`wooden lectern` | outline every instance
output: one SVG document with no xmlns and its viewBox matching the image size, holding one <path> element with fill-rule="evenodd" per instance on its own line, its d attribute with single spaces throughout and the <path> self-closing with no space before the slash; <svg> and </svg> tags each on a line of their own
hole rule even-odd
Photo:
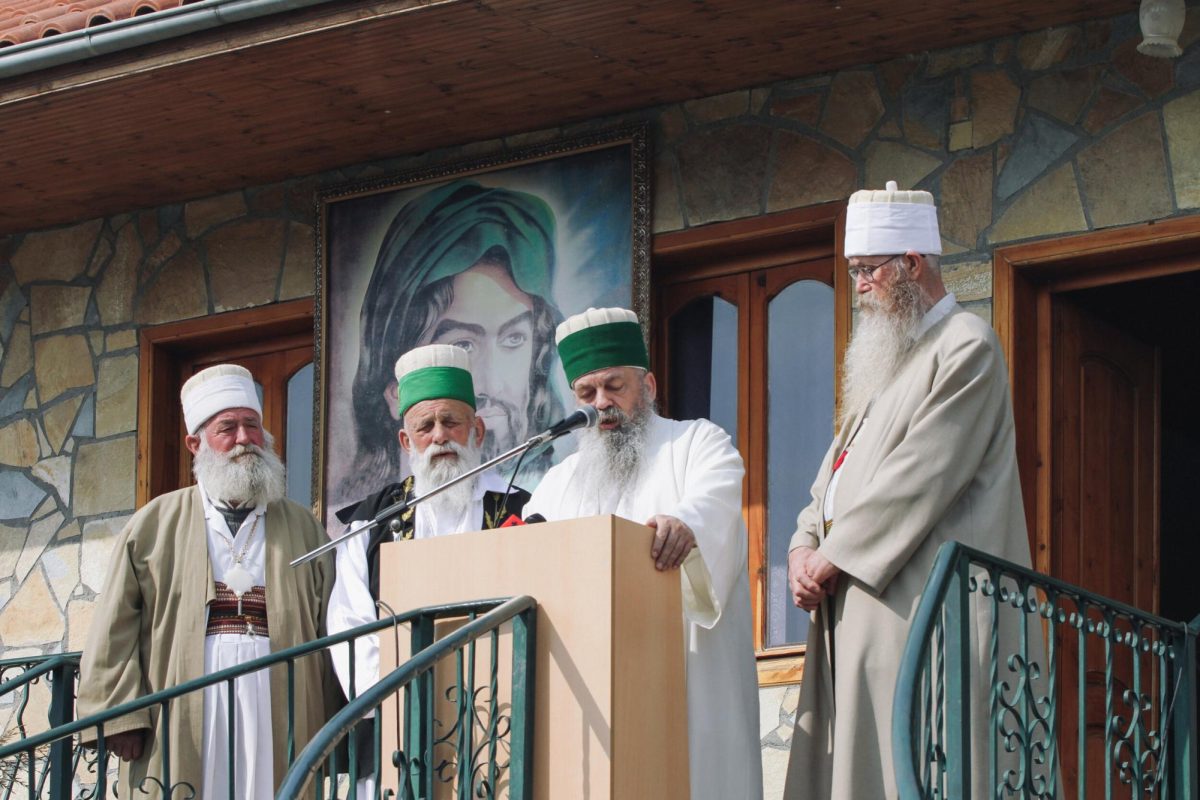
<svg viewBox="0 0 1200 800">
<path fill-rule="evenodd" d="M 612 515 L 385 544 L 380 551 L 380 598 L 398 612 L 427 605 L 527 594 L 538 600 L 533 793 L 538 800 L 644 798 L 685 800 L 689 797 L 686 695 L 679 571 L 657 572 L 649 554 L 652 530 Z M 394 652 L 391 636 L 380 636 L 381 676 L 406 657 L 407 635 L 400 636 L 401 652 Z M 384 711 L 384 753 L 394 746 L 396 703 L 391 703 Z"/>
</svg>

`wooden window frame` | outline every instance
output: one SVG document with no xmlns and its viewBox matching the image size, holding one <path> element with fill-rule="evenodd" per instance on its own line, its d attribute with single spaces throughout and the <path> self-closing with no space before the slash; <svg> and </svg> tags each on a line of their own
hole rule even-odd
<svg viewBox="0 0 1200 800">
<path fill-rule="evenodd" d="M 728 294 L 754 302 L 777 290 L 766 281 L 752 281 L 751 273 L 757 270 L 832 261 L 835 313 L 835 365 L 840 365 L 850 333 L 852 288 L 842 250 L 845 202 L 836 202 L 808 208 L 658 235 L 653 239 L 651 273 L 651 309 L 678 308 L 701 294 Z M 766 441 L 765 326 L 753 330 L 750 316 L 740 307 L 738 318 L 738 447 L 747 466 L 743 495 L 743 511 L 750 536 L 748 561 L 755 643 L 760 686 L 797 683 L 803 676 L 804 645 L 764 649 L 766 581 L 764 555 L 766 544 Z M 651 357 L 662 401 L 669 397 L 670 365 L 665 318 L 653 320 Z M 709 288 L 702 292 L 687 285 L 700 280 L 709 281 Z M 835 369 L 835 397 L 840 397 L 840 371 Z M 807 491 L 807 484 L 796 489 Z"/>
<path fill-rule="evenodd" d="M 257 355 L 285 344 L 313 344 L 313 299 L 303 299 L 142 328 L 139 333 L 139 362 L 136 497 L 136 506 L 140 508 L 156 496 L 177 488 L 186 463 L 183 444 L 185 432 L 178 392 L 182 377 L 197 357 L 229 359 Z"/>
</svg>

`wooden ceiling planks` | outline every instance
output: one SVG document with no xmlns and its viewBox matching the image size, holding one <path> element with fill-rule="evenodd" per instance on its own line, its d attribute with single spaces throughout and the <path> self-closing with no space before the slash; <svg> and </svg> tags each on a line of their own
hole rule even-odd
<svg viewBox="0 0 1200 800">
<path fill-rule="evenodd" d="M 273 42 L 263 20 L 145 49 L 145 64 L 129 53 L 0 84 L 0 154 L 8 188 L 0 205 L 0 233 L 26 230 L 308 174 L 366 160 L 423 151 L 761 84 L 1133 9 L 1133 0 L 1043 3 L 1038 0 L 996 0 L 965 3 L 958 0 L 852 0 L 776 4 L 759 0 L 556 0 L 471 0 L 414 9 L 413 1 L 364 2 L 360 5 L 291 16 L 278 27 L 287 34 Z M 54 90 L 30 97 L 33 80 Z M 115 77 L 115 62 L 125 65 L 127 73 Z"/>
</svg>

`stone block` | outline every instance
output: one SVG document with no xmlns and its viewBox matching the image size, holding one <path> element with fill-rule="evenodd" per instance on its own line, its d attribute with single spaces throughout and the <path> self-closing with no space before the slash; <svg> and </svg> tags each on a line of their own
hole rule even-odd
<svg viewBox="0 0 1200 800">
<path fill-rule="evenodd" d="M 906 56 L 885 62 L 877 66 L 880 83 L 887 96 L 893 98 L 899 97 L 903 88 L 909 79 L 922 63 L 921 58 L 914 53 Z"/>
<path fill-rule="evenodd" d="M 686 101 L 683 105 L 683 110 L 690 119 L 696 123 L 701 125 L 720 121 L 748 114 L 750 95 L 746 89 L 732 92 Z"/>
<path fill-rule="evenodd" d="M 32 363 L 32 347 L 30 325 L 19 322 L 14 324 L 4 355 L 3 367 L 0 371 L 0 387 L 7 388 L 13 386 L 22 377 L 29 373 Z"/>
<path fill-rule="evenodd" d="M 98 275 L 113 254 L 113 248 L 111 244 L 105 237 L 101 236 L 97 241 L 86 272 L 87 276 L 93 278 Z"/>
<path fill-rule="evenodd" d="M 992 63 L 999 65 L 1005 64 L 1012 58 L 1016 48 L 1014 39 L 1010 37 L 1004 39 L 996 40 L 993 45 L 992 56 Z"/>
<path fill-rule="evenodd" d="M 36 407 L 36 393 L 32 390 L 33 382 L 33 376 L 28 373 L 16 381 L 13 386 L 7 389 L 0 388 L 0 419 L 5 419 L 18 413 L 23 410 L 28 410 Z"/>
<path fill-rule="evenodd" d="M 685 134 L 687 130 L 687 119 L 679 105 L 671 105 L 662 110 L 657 119 L 657 130 L 663 143 L 669 143 L 673 142 Z"/>
<path fill-rule="evenodd" d="M 18 582 L 23 581 L 40 559 L 47 545 L 62 524 L 64 519 L 63 515 L 56 511 L 50 515 L 35 522 L 30 526 L 29 533 L 15 569 L 15 576 Z"/>
<path fill-rule="evenodd" d="M 759 738 L 763 738 L 777 728 L 780 723 L 780 706 L 783 700 L 787 686 L 772 686 L 759 689 Z"/>
<path fill-rule="evenodd" d="M 1176 200 L 1180 208 L 1200 208 L 1200 90 L 1171 101 L 1164 106 L 1163 115 L 1170 157 Z"/>
<path fill-rule="evenodd" d="M 1044 70 L 1063 61 L 1082 37 L 1082 30 L 1076 26 L 1051 28 L 1024 35 L 1019 40 L 1017 46 L 1017 57 L 1020 64 L 1024 69 L 1034 71 Z"/>
<path fill-rule="evenodd" d="M 942 274 L 947 290 L 954 293 L 958 302 L 963 303 L 990 299 L 993 293 L 992 274 L 992 265 L 990 260 L 974 260 L 951 264 L 942 264 Z"/>
<path fill-rule="evenodd" d="M 777 97 L 772 100 L 770 111 L 771 115 L 787 118 L 814 128 L 819 122 L 824 101 L 824 95 L 820 93 L 808 93 L 786 97 Z"/>
<path fill-rule="evenodd" d="M 1124 124 L 1080 153 L 1077 159 L 1082 186 L 1092 224 L 1097 228 L 1165 217 L 1173 212 L 1167 175 L 1160 119 L 1157 112 L 1148 112 Z"/>
<path fill-rule="evenodd" d="M 1015 200 L 1000 216 L 991 229 L 987 239 L 992 243 L 1008 242 L 1043 236 L 1085 230 L 1087 226 L 1072 165 L 1068 163 L 1058 168 L 1032 185 Z"/>
<path fill-rule="evenodd" d="M 1137 52 L 1136 48 L 1140 38 L 1133 37 L 1119 45 L 1112 56 L 1112 65 L 1119 74 L 1136 86 L 1150 98 L 1157 98 L 1174 87 L 1174 63 L 1172 59 L 1148 57 Z"/>
<path fill-rule="evenodd" d="M 215 230 L 203 238 L 215 308 L 218 312 L 270 303 L 274 301 L 283 261 L 283 246 L 286 223 L 280 220 L 264 219 L 250 219 L 228 224 Z"/>
<path fill-rule="evenodd" d="M 771 212 L 808 206 L 824 202 L 845 199 L 857 186 L 858 174 L 856 165 L 839 151 L 801 135 L 781 131 L 776 134 L 774 168 L 767 198 L 767 211 Z"/>
<path fill-rule="evenodd" d="M 0 320 L 0 342 L 7 342 L 20 315 L 27 307 L 25 295 L 15 280 L 9 276 L 0 277 Z"/>
<path fill-rule="evenodd" d="M 910 144 L 930 149 L 941 149 L 950 119 L 950 109 L 954 96 L 954 81 L 949 79 L 930 80 L 909 85 L 904 91 L 901 103 L 903 129 Z"/>
<path fill-rule="evenodd" d="M 750 114 L 758 114 L 761 112 L 770 96 L 771 90 L 765 86 L 751 90 L 750 101 Z"/>
<path fill-rule="evenodd" d="M 881 139 L 903 139 L 903 132 L 895 119 L 888 119 L 877 129 L 876 136 Z"/>
<path fill-rule="evenodd" d="M 177 235 L 173 232 L 168 232 L 166 236 L 151 249 L 141 265 L 139 273 L 139 283 L 143 286 L 154 278 L 159 271 L 180 252 L 183 244 Z"/>
<path fill-rule="evenodd" d="M 973 123 L 969 120 L 965 120 L 967 121 L 952 123 L 949 128 L 948 141 L 948 148 L 950 152 L 956 152 L 972 148 L 973 138 Z"/>
<path fill-rule="evenodd" d="M 1089 133 L 1095 134 L 1100 132 L 1114 122 L 1143 105 L 1141 100 L 1129 94 L 1107 87 L 1101 87 L 1096 100 L 1084 119 L 1083 126 Z"/>
<path fill-rule="evenodd" d="M 192 201 L 184 205 L 184 220 L 187 233 L 190 238 L 197 238 L 211 227 L 247 215 L 247 207 L 242 191 L 235 191 L 225 194 Z M 282 193 L 280 199 L 282 205 Z"/>
<path fill-rule="evenodd" d="M 102 323 L 107 326 L 128 323 L 132 318 L 133 303 L 137 287 L 138 268 L 143 254 L 142 246 L 134 226 L 126 224 L 117 235 L 113 257 L 104 272 L 96 291 L 97 304 Z"/>
<path fill-rule="evenodd" d="M 37 462 L 40 452 L 37 433 L 33 424 L 29 419 L 19 419 L 0 428 L 0 464 L 17 467 L 29 467 Z"/>
<path fill-rule="evenodd" d="M 1179 59 L 1175 67 L 1175 83 L 1178 88 L 1185 89 L 1191 89 L 1200 86 L 1200 48 L 1192 50 Z M 1192 14 L 1188 19 L 1200 15 Z"/>
<path fill-rule="evenodd" d="M 867 70 L 852 70 L 839 73 L 833 78 L 820 127 L 822 132 L 851 149 L 856 149 L 884 115 L 884 106 L 877 87 L 874 73 Z"/>
<path fill-rule="evenodd" d="M 1027 99 L 1029 107 L 1039 110 L 1067 124 L 1073 124 L 1077 122 L 1084 107 L 1096 89 L 1101 70 L 1097 65 L 1083 68 L 1052 73 L 1039 77 L 1030 84 Z"/>
<path fill-rule="evenodd" d="M 948 49 L 931 51 L 928 56 L 925 73 L 928 77 L 936 77 L 964 70 L 983 62 L 986 56 L 986 44 L 982 43 Z"/>
<path fill-rule="evenodd" d="M 247 190 L 248 199 L 247 204 L 250 212 L 259 215 L 277 215 L 286 210 L 286 192 L 283 184 L 275 184 L 261 189 Z"/>
<path fill-rule="evenodd" d="M 990 298 L 989 300 L 963 304 L 964 310 L 974 314 L 990 325 L 993 323 L 992 304 Z"/>
<path fill-rule="evenodd" d="M 971 77 L 972 98 L 973 147 L 978 148 L 990 145 L 1013 132 L 1020 95 L 1020 90 L 1003 70 L 976 71 Z"/>
<path fill-rule="evenodd" d="M 138 360 L 137 354 L 102 359 L 99 363 L 96 396 L 95 434 L 98 438 L 136 429 L 137 416 Z"/>
<path fill-rule="evenodd" d="M 0 576 L 11 576 L 15 571 L 17 562 L 24 548 L 24 544 L 28 534 L 28 525 L 11 526 L 0 524 Z"/>
<path fill-rule="evenodd" d="M 676 177 L 674 160 L 669 153 L 660 151 L 655 159 L 653 187 L 654 195 L 652 210 L 652 228 L 655 233 L 682 229 L 684 224 L 680 202 L 678 181 Z"/>
<path fill-rule="evenodd" d="M 158 243 L 160 236 L 160 232 L 158 216 L 156 212 L 152 210 L 149 210 L 138 213 L 135 218 L 137 227 L 143 241 L 147 247 L 152 249 Z"/>
<path fill-rule="evenodd" d="M 76 416 L 84 399 L 83 396 L 77 395 L 43 410 L 42 415 L 43 426 L 51 449 L 55 452 L 60 451 L 67 436 L 76 420 Z"/>
<path fill-rule="evenodd" d="M 11 264 L 16 278 L 22 285 L 35 280 L 69 282 L 84 274 L 103 221 L 97 219 L 58 229 L 27 234 L 11 257 Z"/>
<path fill-rule="evenodd" d="M 166 265 L 160 273 L 145 288 L 135 304 L 134 319 L 139 324 L 148 325 L 208 315 L 208 294 L 204 273 L 198 258 L 193 250 L 189 248 L 182 251 Z"/>
<path fill-rule="evenodd" d="M 1078 136 L 1067 128 L 1041 116 L 1028 115 L 1022 125 L 1011 154 L 999 176 L 997 183 L 997 196 L 1001 199 L 1008 198 L 1040 176 L 1078 141 Z"/>
<path fill-rule="evenodd" d="M 66 334 L 39 339 L 34 342 L 34 368 L 40 400 L 47 404 L 70 389 L 93 385 L 95 377 L 91 351 L 86 337 L 79 334 Z"/>
<path fill-rule="evenodd" d="M 55 540 L 61 542 L 80 537 L 82 532 L 77 520 L 71 520 L 64 525 L 57 533 Z"/>
<path fill-rule="evenodd" d="M 71 432 L 74 437 L 90 438 L 94 436 L 94 394 L 88 394 L 84 399 L 80 412 L 76 419 L 75 424 Z M 64 450 L 70 452 L 70 439 L 64 444 Z"/>
<path fill-rule="evenodd" d="M 78 541 L 70 541 L 51 546 L 42 554 L 41 563 L 52 592 L 59 607 L 65 609 L 79 582 L 80 576 L 80 546 Z"/>
<path fill-rule="evenodd" d="M 784 792 L 790 751 L 782 748 L 769 748 L 762 749 L 763 785 L 763 800 L 777 800 L 784 797 Z"/>
<path fill-rule="evenodd" d="M 1097 19 L 1084 22 L 1084 46 L 1086 51 L 1095 51 L 1106 47 L 1112 38 L 1112 22 L 1108 19 Z"/>
<path fill-rule="evenodd" d="M 135 489 L 136 439 L 132 435 L 116 439 L 80 445 L 77 452 L 72 494 L 74 516 L 81 517 L 131 510 L 134 506 Z"/>
<path fill-rule="evenodd" d="M 105 339 L 105 352 L 109 353 L 136 348 L 138 345 L 137 331 L 131 329 L 107 333 Z"/>
<path fill-rule="evenodd" d="M 80 578 L 84 586 L 96 593 L 100 593 L 108 573 L 108 568 L 112 550 L 120 533 L 130 518 L 129 515 L 90 521 L 84 524 L 82 535 L 82 550 Z"/>
<path fill-rule="evenodd" d="M 681 141 L 677 149 L 682 185 L 682 195 L 686 217 L 691 226 L 762 214 L 761 199 L 766 178 L 770 130 L 760 125 L 741 124 L 725 126 L 714 130 L 694 132 Z"/>
<path fill-rule="evenodd" d="M 913 147 L 897 142 L 872 142 L 866 150 L 866 187 L 882 188 L 888 180 L 895 180 L 901 189 L 915 189 L 921 181 L 942 164 L 941 160 Z"/>
<path fill-rule="evenodd" d="M 35 335 L 83 325 L 88 301 L 92 293 L 91 287 L 55 285 L 35 285 L 30 288 L 31 296 L 32 331 Z"/>
<path fill-rule="evenodd" d="M 281 301 L 310 296 L 314 293 L 315 283 L 315 234 L 313 226 L 301 223 L 293 222 L 288 224 L 287 249 L 279 291 L 279 297 Z"/>
<path fill-rule="evenodd" d="M 48 584 L 41 570 L 35 570 L 23 584 L 0 614 L 0 638 L 6 648 L 38 646 L 61 642 L 65 632 L 65 619 L 52 595 Z M 32 720 L 35 716 L 34 712 L 26 710 Z"/>
<path fill-rule="evenodd" d="M 93 623 L 96 601 L 92 599 L 81 599 L 75 598 L 68 603 L 66 612 L 67 620 L 67 646 L 69 651 L 77 652 L 82 650 L 87 642 L 88 635 Z"/>
</svg>

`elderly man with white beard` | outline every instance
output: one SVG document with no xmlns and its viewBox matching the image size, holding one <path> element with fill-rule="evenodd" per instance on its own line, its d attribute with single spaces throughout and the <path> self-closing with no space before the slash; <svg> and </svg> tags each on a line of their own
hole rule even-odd
<svg viewBox="0 0 1200 800">
<path fill-rule="evenodd" d="M 396 362 L 397 414 L 403 424 L 397 436 L 413 474 L 338 512 L 337 517 L 344 524 L 373 519 L 391 505 L 420 496 L 480 464 L 485 425 L 475 413 L 476 398 L 466 350 L 453 345 L 435 344 L 412 349 Z M 530 494 L 516 487 L 510 492 L 505 481 L 491 470 L 462 482 L 372 528 L 370 532 L 349 538 L 336 554 L 337 578 L 330 603 L 327 621 L 331 635 L 376 620 L 379 594 L 379 548 L 383 542 L 426 538 L 494 528 L 519 517 Z M 354 691 L 357 696 L 378 680 L 378 637 L 371 636 L 358 639 L 355 654 Z M 372 724 L 358 725 L 360 776 L 374 774 Z M 346 697 L 350 696 L 349 646 L 334 648 L 333 665 Z M 360 796 L 373 796 L 372 786 L 364 782 L 358 788 Z"/>
<path fill-rule="evenodd" d="M 890 181 L 884 191 L 856 191 L 848 204 L 845 249 L 861 312 L 845 357 L 842 404 L 837 433 L 811 489 L 812 501 L 800 514 L 789 554 L 789 586 L 794 604 L 813 613 L 785 793 L 786 798 L 892 798 L 897 796 L 890 740 L 896 677 L 910 625 L 939 546 L 951 539 L 1028 567 L 1030 555 L 1018 476 L 1007 372 L 998 339 L 985 321 L 961 308 L 946 290 L 938 268 L 941 245 L 933 197 L 925 191 L 901 191 Z M 975 797 L 986 797 L 985 735 L 973 736 Z M 981 680 L 971 690 L 973 719 L 987 719 L 987 669 L 972 667 Z M 990 632 L 990 614 L 982 607 L 972 614 L 973 637 Z"/>
<path fill-rule="evenodd" d="M 181 394 L 187 435 L 184 442 L 193 455 L 197 485 L 158 496 L 134 514 L 118 538 L 82 658 L 77 709 L 81 717 L 319 637 L 333 577 L 332 560 L 323 557 L 294 570 L 288 563 L 327 540 L 309 510 L 285 498 L 285 470 L 261 421 L 261 406 L 251 374 L 240 366 L 225 364 L 204 369 L 185 382 Z M 278 669 L 244 675 L 233 684 L 236 735 L 228 729 L 228 686 L 224 683 L 180 697 L 172 703 L 167 742 L 162 741 L 159 708 L 141 710 L 104 726 L 105 746 L 122 759 L 121 796 L 192 794 L 204 798 L 228 797 L 228 747 L 236 747 L 234 784 L 239 800 L 271 798 L 287 767 L 287 671 Z M 325 687 L 330 678 L 328 657 L 322 653 L 295 662 L 294 743 L 298 751 L 328 718 Z M 171 787 L 162 790 L 162 753 L 169 749 Z"/>
<path fill-rule="evenodd" d="M 579 404 L 593 405 L 600 413 L 598 427 L 581 431 L 579 450 L 547 473 L 526 507 L 527 514 L 539 513 L 551 521 L 612 513 L 647 525 L 656 530 L 649 554 L 658 570 L 679 570 L 683 603 L 688 711 L 689 780 L 692 799 L 723 800 L 762 797 L 762 772 L 758 733 L 757 675 L 753 648 L 747 567 L 747 535 L 742 516 L 743 462 L 727 434 L 708 420 L 675 421 L 662 418 L 655 411 L 656 384 L 636 314 L 622 308 L 590 309 L 563 322 L 555 334 L 565 374 Z"/>
</svg>

